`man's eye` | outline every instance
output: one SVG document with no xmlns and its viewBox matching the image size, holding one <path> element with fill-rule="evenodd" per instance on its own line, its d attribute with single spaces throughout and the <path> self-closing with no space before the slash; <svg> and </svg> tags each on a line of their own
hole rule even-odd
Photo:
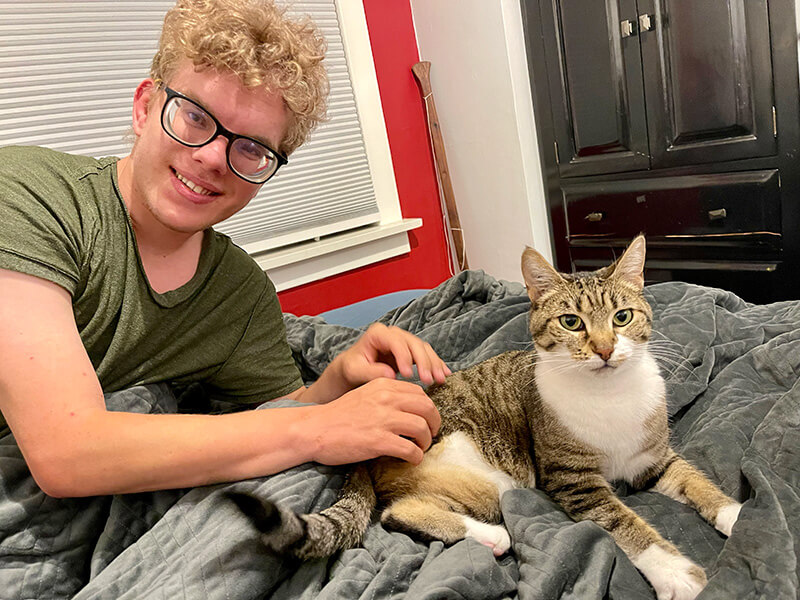
<svg viewBox="0 0 800 600">
<path fill-rule="evenodd" d="M 251 160 L 260 161 L 267 153 L 266 149 L 261 145 L 251 141 L 241 139 L 236 147 L 237 151 L 241 153 Z"/>
<path fill-rule="evenodd" d="M 203 128 L 204 129 L 208 127 L 209 121 L 208 116 L 204 112 L 194 109 L 186 109 L 183 114 L 186 121 L 190 124 L 195 127 Z"/>
<path fill-rule="evenodd" d="M 559 317 L 559 322 L 563 328 L 569 331 L 577 331 L 583 328 L 583 323 L 580 317 L 576 315 L 568 314 Z"/>
</svg>

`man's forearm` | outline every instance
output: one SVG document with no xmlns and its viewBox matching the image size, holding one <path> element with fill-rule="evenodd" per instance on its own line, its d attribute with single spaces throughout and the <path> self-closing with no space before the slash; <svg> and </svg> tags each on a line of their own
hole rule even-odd
<svg viewBox="0 0 800 600">
<path fill-rule="evenodd" d="M 126 493 L 203 485 L 250 478 L 275 473 L 314 459 L 314 440 L 305 424 L 312 406 L 251 411 L 227 415 L 147 415 L 118 412 L 96 411 L 63 428 L 47 446 L 51 452 L 32 452 L 26 458 L 39 485 L 50 495 L 66 497 Z"/>
</svg>

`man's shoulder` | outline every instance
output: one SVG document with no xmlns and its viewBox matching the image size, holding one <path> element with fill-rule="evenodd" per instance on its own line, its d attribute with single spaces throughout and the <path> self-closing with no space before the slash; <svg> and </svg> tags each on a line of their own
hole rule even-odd
<svg viewBox="0 0 800 600">
<path fill-rule="evenodd" d="M 25 195 L 78 197 L 86 195 L 92 196 L 98 194 L 106 196 L 113 190 L 113 165 L 117 162 L 117 157 L 95 158 L 62 152 L 43 147 L 27 146 L 9 146 L 0 148 L 0 189 L 7 194 L 16 190 Z M 100 175 L 100 178 L 87 178 L 88 175 Z M 97 190 L 86 190 L 98 186 Z"/>
<path fill-rule="evenodd" d="M 28 146 L 9 146 L 0 148 L 0 195 L 8 199 L 16 197 L 27 203 L 32 200 L 55 209 L 76 210 L 79 205 L 86 205 L 80 210 L 85 210 L 114 194 L 113 171 L 112 167 L 117 161 L 116 157 L 96 159 L 91 157 L 66 153 L 42 147 Z M 86 177 L 90 175 L 99 175 L 99 177 Z"/>
<path fill-rule="evenodd" d="M 100 200 L 113 193 L 110 176 L 104 178 L 101 185 L 87 184 L 82 175 L 101 165 L 103 161 L 36 147 L 0 147 L 0 230 L 0 250 L 3 254 L 2 265 L 6 268 L 38 276 L 58 284 L 74 294 L 80 289 L 81 282 L 85 282 L 92 256 L 116 256 L 115 252 L 93 254 L 97 244 L 117 250 L 125 242 L 124 232 L 112 235 L 107 232 L 120 230 L 124 225 L 114 203 Z"/>
<path fill-rule="evenodd" d="M 213 247 L 220 258 L 228 263 L 246 271 L 257 272 L 262 272 L 255 259 L 242 248 L 233 241 L 228 235 L 211 228 L 212 240 Z"/>
<path fill-rule="evenodd" d="M 251 255 L 228 236 L 212 228 L 212 247 L 216 257 L 215 264 L 218 272 L 223 272 L 229 281 L 238 280 L 240 283 L 247 280 L 259 289 L 270 288 L 274 294 L 274 287 L 267 274 Z"/>
<path fill-rule="evenodd" d="M 8 146 L 0 148 L 0 170 L 4 175 L 29 176 L 41 171 L 50 172 L 74 173 L 78 175 L 87 169 L 96 168 L 104 164 L 104 160 L 85 156 L 67 153 L 44 147 L 32 146 Z"/>
</svg>

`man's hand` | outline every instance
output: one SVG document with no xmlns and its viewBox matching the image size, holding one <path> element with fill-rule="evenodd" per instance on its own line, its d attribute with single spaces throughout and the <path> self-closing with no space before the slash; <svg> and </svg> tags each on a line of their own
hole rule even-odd
<svg viewBox="0 0 800 600">
<path fill-rule="evenodd" d="M 312 409 L 309 419 L 302 425 L 307 428 L 303 433 L 310 445 L 314 461 L 326 464 L 341 464 L 366 460 L 380 456 L 392 456 L 418 465 L 440 427 L 440 417 L 434 404 L 418 385 L 396 379 L 397 373 L 406 378 L 413 378 L 413 365 L 417 366 L 419 377 L 424 384 L 443 383 L 451 371 L 428 344 L 405 330 L 376 323 L 370 326 L 364 334 L 352 347 L 338 355 L 312 386 L 291 396 L 299 401 L 323 405 Z"/>
<path fill-rule="evenodd" d="M 412 383 L 379 377 L 327 404 L 313 408 L 306 425 L 313 449 L 313 460 L 325 464 L 342 464 L 371 459 L 380 456 L 391 456 L 416 464 L 422 461 L 423 453 L 430 445 L 440 426 L 440 417 L 433 403 L 420 387 Z"/>
<path fill-rule="evenodd" d="M 442 383 L 451 371 L 429 344 L 401 328 L 375 323 L 369 327 L 362 337 L 350 348 L 338 356 L 333 362 L 331 366 L 338 369 L 342 377 L 352 388 L 381 377 L 394 379 L 397 373 L 406 378 L 413 378 L 413 365 L 416 364 L 419 378 L 426 386 L 435 382 Z"/>
</svg>

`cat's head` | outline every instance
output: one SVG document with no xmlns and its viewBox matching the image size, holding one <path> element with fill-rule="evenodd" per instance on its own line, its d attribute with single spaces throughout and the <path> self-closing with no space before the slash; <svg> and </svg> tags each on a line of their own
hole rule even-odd
<svg viewBox="0 0 800 600">
<path fill-rule="evenodd" d="M 652 310 L 643 295 L 645 250 L 645 239 L 641 235 L 634 239 L 620 258 L 610 265 L 597 271 L 572 274 L 560 274 L 535 250 L 527 247 L 522 257 L 522 271 L 532 305 L 529 318 L 530 330 L 540 356 L 567 358 L 586 366 L 590 371 L 611 372 L 634 356 L 641 355 L 636 349 L 645 346 L 651 332 Z"/>
</svg>

